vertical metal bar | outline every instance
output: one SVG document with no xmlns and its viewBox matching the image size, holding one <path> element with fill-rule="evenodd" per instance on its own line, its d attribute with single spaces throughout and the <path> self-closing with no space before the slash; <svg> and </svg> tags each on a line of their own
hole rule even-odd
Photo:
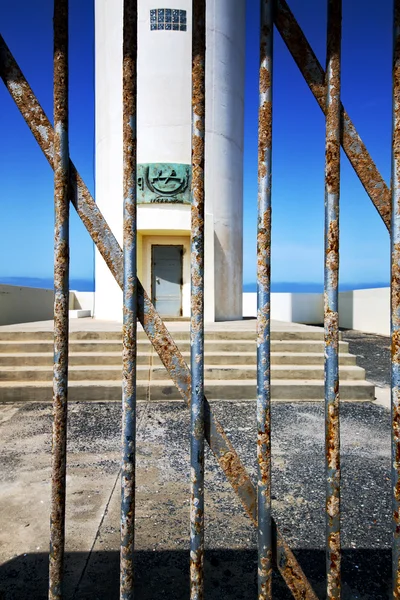
<svg viewBox="0 0 400 600">
<path fill-rule="evenodd" d="M 69 280 L 69 151 L 68 128 L 68 0 L 55 0 L 54 5 L 54 192 L 55 214 L 54 247 L 54 359 L 53 384 L 52 472 L 49 574 L 49 598 L 53 600 L 62 598 L 63 566 L 65 538 L 66 470 L 67 406 L 68 378 Z"/>
<path fill-rule="evenodd" d="M 257 316 L 257 448 L 258 470 L 257 502 L 258 522 L 258 600 L 268 600 L 272 598 L 272 557 L 271 512 L 271 413 L 270 409 L 271 397 L 270 366 L 270 267 L 271 233 L 272 135 L 272 69 L 273 47 L 273 0 L 261 0 L 260 68 L 259 79 L 259 119 L 258 142 L 258 216 L 257 239 L 257 301 L 258 305 Z"/>
<path fill-rule="evenodd" d="M 190 334 L 191 346 L 191 429 L 190 451 L 191 471 L 190 546 L 190 600 L 202 600 L 204 583 L 203 578 L 204 548 L 204 344 L 204 172 L 205 98 L 205 47 L 206 5 L 205 0 L 193 0 L 192 70 L 192 159 L 191 218 L 191 330 Z"/>
<path fill-rule="evenodd" d="M 121 491 L 121 538 L 120 561 L 120 600 L 130 600 L 134 599 L 134 533 L 135 511 L 135 465 L 136 443 L 136 363 L 137 341 L 137 246 L 136 166 L 137 46 L 137 0 L 124 0 L 123 35 L 123 358 L 122 381 L 122 454 Z"/>
<path fill-rule="evenodd" d="M 392 500 L 393 516 L 392 565 L 393 598 L 400 599 L 400 0 L 394 0 L 393 60 L 393 108 L 392 125 L 393 129 L 392 148 L 392 210 L 391 233 L 391 356 L 391 407 L 392 429 L 392 478 L 393 496 Z"/>
<path fill-rule="evenodd" d="M 325 355 L 325 433 L 326 455 L 326 551 L 327 599 L 339 599 L 341 595 L 341 579 L 340 516 L 340 448 L 339 425 L 339 381 L 338 358 L 339 333 L 338 306 L 339 240 L 340 152 L 341 123 L 340 114 L 340 77 L 341 31 L 342 11 L 341 0 L 328 0 L 327 55 L 326 75 L 327 79 L 325 180 L 325 263 L 324 282 L 325 288 L 324 301 Z"/>
</svg>

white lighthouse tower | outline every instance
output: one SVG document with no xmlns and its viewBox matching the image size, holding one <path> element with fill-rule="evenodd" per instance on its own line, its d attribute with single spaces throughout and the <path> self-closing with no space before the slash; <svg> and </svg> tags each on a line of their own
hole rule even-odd
<svg viewBox="0 0 400 600">
<path fill-rule="evenodd" d="M 190 317 L 190 231 L 191 129 L 191 70 L 192 4 L 191 0 L 138 0 L 138 140 L 137 151 L 138 173 L 137 195 L 138 209 L 138 276 L 158 311 L 164 317 Z M 206 100 L 206 149 L 205 182 L 206 204 L 205 239 L 205 321 L 242 319 L 243 143 L 245 36 L 245 0 L 207 0 Z M 95 0 L 96 117 L 96 201 L 118 241 L 122 244 L 123 197 L 122 116 L 122 0 Z M 102 319 L 122 320 L 122 293 L 100 255 L 96 253 L 95 276 L 95 317 Z"/>
</svg>

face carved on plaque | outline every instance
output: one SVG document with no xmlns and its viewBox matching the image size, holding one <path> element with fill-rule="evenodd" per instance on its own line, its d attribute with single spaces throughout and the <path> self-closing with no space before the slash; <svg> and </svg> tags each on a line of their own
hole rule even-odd
<svg viewBox="0 0 400 600">
<path fill-rule="evenodd" d="M 190 165 L 180 164 L 175 164 L 158 163 L 154 164 L 144 164 L 138 165 L 138 180 L 137 178 L 138 190 L 137 199 L 138 203 L 190 203 Z"/>
<path fill-rule="evenodd" d="M 159 194 L 168 195 L 175 195 L 185 190 L 188 184 L 189 174 L 186 170 L 184 176 L 178 176 L 175 167 L 167 166 L 161 169 L 157 166 L 152 167 L 147 167 L 146 172 L 146 183 L 151 190 Z"/>
</svg>

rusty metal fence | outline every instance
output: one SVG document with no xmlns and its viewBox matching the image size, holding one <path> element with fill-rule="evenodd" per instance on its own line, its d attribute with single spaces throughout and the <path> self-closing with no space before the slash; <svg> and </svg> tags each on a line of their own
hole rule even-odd
<svg viewBox="0 0 400 600">
<path fill-rule="evenodd" d="M 342 147 L 365 189 L 391 234 L 392 430 L 393 540 L 393 598 L 400 599 L 400 0 L 394 0 L 393 109 L 392 189 L 388 189 L 340 100 L 341 0 L 328 0 L 327 57 L 325 73 L 285 0 L 260 0 L 261 18 L 260 42 L 257 266 L 257 438 L 258 482 L 254 484 L 204 396 L 204 209 L 206 0 L 193 0 L 192 87 L 192 224 L 191 247 L 191 370 L 187 365 L 137 277 L 136 268 L 136 193 L 137 1 L 124 0 L 123 49 L 123 197 L 124 233 L 122 250 L 69 157 L 68 140 L 68 0 L 54 0 L 54 124 L 53 128 L 4 41 L 0 35 L 0 75 L 54 171 L 55 230 L 54 239 L 55 263 L 53 429 L 49 599 L 62 599 L 65 515 L 66 441 L 68 376 L 68 321 L 69 201 L 73 205 L 123 292 L 124 308 L 123 316 L 122 437 L 120 599 L 134 599 L 135 442 L 136 406 L 136 325 L 139 320 L 172 379 L 191 409 L 190 598 L 196 600 L 203 599 L 204 527 L 204 444 L 206 440 L 258 533 L 258 599 L 272 599 L 272 570 L 278 569 L 295 599 L 318 600 L 316 595 L 271 515 L 270 251 L 271 237 L 272 80 L 274 24 L 284 40 L 326 118 L 325 205 L 325 393 L 326 487 L 326 598 L 341 598 L 339 398 L 338 358 L 338 290 L 340 151 Z"/>
</svg>

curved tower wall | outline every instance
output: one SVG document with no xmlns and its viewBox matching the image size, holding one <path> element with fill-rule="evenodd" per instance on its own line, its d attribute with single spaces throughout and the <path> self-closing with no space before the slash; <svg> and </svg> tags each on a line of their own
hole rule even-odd
<svg viewBox="0 0 400 600">
<path fill-rule="evenodd" d="M 242 251 L 243 121 L 245 25 L 245 0 L 209 0 L 207 4 L 206 131 L 206 283 L 206 321 L 242 318 Z M 191 160 L 191 1 L 159 2 L 140 0 L 138 19 L 138 165 L 159 165 L 165 176 L 174 167 L 182 170 Z M 96 202 L 122 246 L 122 0 L 95 0 L 96 96 Z M 190 249 L 190 207 L 186 189 L 186 200 L 163 204 L 157 203 L 147 188 L 143 194 L 144 202 L 138 205 L 138 274 L 150 296 L 152 281 L 150 256 L 152 244 L 181 244 L 184 252 L 182 286 L 182 316 L 190 316 L 190 279 L 188 253 Z M 122 294 L 100 255 L 96 252 L 95 276 L 96 280 L 95 317 L 122 320 Z M 186 30 L 152 29 L 151 11 L 163 7 L 186 12 Z"/>
<path fill-rule="evenodd" d="M 206 192 L 207 212 L 212 213 L 214 232 L 214 272 L 215 320 L 242 319 L 243 251 L 243 154 L 244 132 L 244 85 L 245 63 L 245 0 L 208 0 L 207 5 L 206 130 Z"/>
</svg>

